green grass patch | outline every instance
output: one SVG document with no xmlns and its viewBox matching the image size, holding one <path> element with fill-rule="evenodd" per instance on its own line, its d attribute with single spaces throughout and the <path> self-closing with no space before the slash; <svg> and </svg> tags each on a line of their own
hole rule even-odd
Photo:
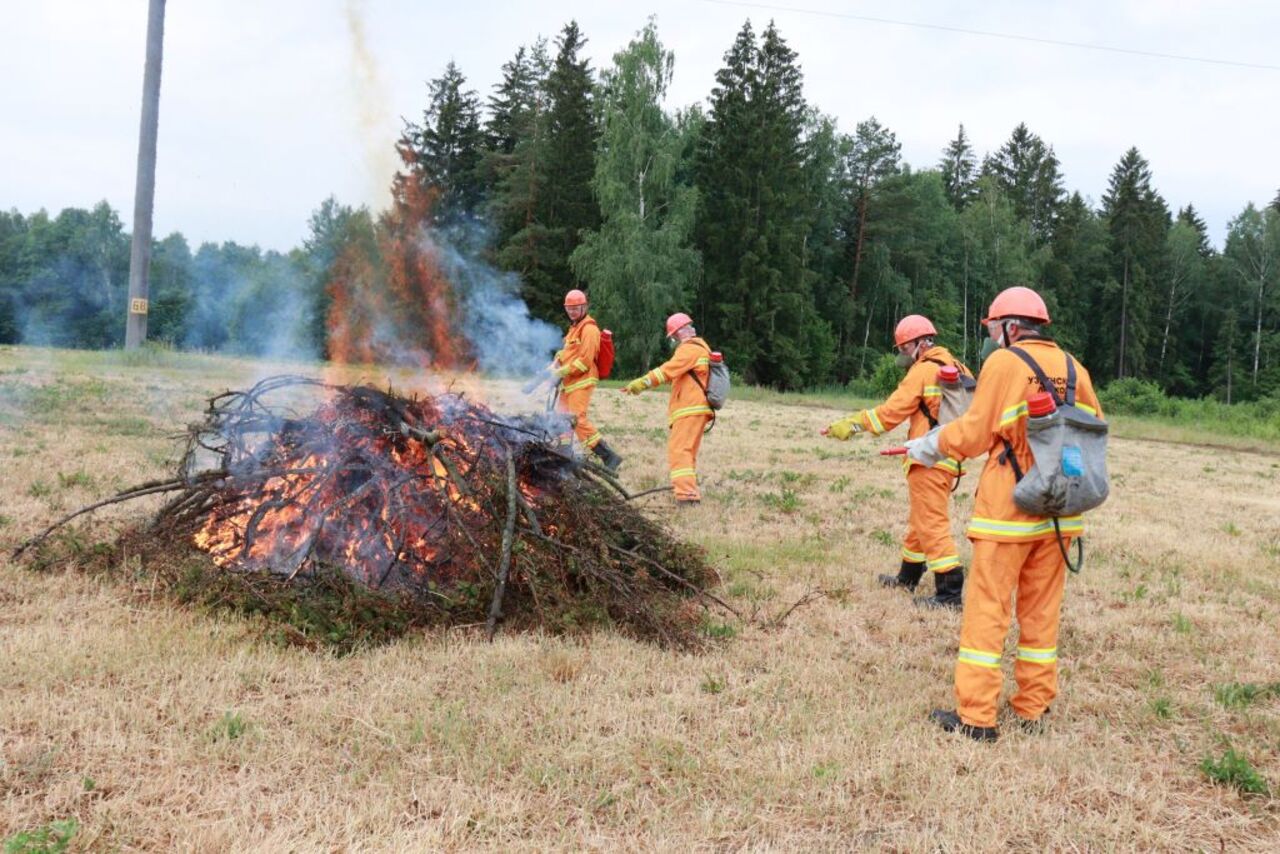
<svg viewBox="0 0 1280 854">
<path fill-rule="evenodd" d="M 226 711 L 223 716 L 211 729 L 209 734 L 211 741 L 234 741 L 240 739 L 248 731 L 249 725 L 246 719 L 238 712 Z"/>
<path fill-rule="evenodd" d="M 35 829 L 18 832 L 4 840 L 3 854 L 61 854 L 66 851 L 79 828 L 78 819 L 68 818 Z"/>
<path fill-rule="evenodd" d="M 1215 783 L 1234 787 L 1243 794 L 1265 796 L 1269 794 L 1269 787 L 1267 782 L 1245 756 L 1228 747 L 1223 756 L 1216 760 L 1211 757 L 1205 757 L 1200 765 L 1200 770 Z"/>
<path fill-rule="evenodd" d="M 1233 682 L 1213 685 L 1213 695 L 1215 700 L 1224 707 L 1230 709 L 1239 709 L 1248 707 L 1258 700 L 1280 696 L 1280 682 L 1266 684 Z"/>
<path fill-rule="evenodd" d="M 767 493 L 761 496 L 761 501 L 765 506 L 786 514 L 796 513 L 800 509 L 802 502 L 797 491 L 784 487 L 775 493 Z"/>
<path fill-rule="evenodd" d="M 77 487 L 92 488 L 94 484 L 93 478 L 84 470 L 68 473 L 59 472 L 57 476 L 61 489 L 69 489 Z"/>
</svg>

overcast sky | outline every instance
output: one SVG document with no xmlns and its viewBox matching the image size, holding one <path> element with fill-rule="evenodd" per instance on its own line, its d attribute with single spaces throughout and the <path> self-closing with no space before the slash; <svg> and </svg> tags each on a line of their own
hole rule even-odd
<svg viewBox="0 0 1280 854">
<path fill-rule="evenodd" d="M 687 0 L 526 2 L 398 0 L 170 0 L 167 7 L 155 219 L 157 236 L 179 229 L 193 242 L 231 240 L 287 251 L 305 236 L 307 215 L 330 193 L 347 203 L 384 207 L 401 117 L 419 118 L 426 101 L 426 84 L 452 58 L 484 97 L 517 47 L 576 19 L 588 40 L 587 51 L 598 70 L 655 13 L 661 37 L 677 58 L 670 107 L 705 100 L 727 48 L 746 17 L 760 28 L 772 18 L 800 59 L 808 99 L 847 131 L 872 114 L 898 135 L 907 162 L 931 167 L 962 121 L 980 155 L 999 147 L 1020 120 L 1055 147 L 1068 185 L 1097 202 L 1117 159 L 1133 144 L 1150 160 L 1157 187 L 1174 209 L 1193 202 L 1220 243 L 1227 221 L 1249 203 L 1266 204 L 1280 187 L 1280 70 L 1152 58 L 837 17 L 854 15 L 1273 66 L 1280 65 L 1280 4 L 1270 0 L 1218 4 L 1185 0 L 1113 0 L 1082 2 L 802 0 L 755 4 Z M 0 208 L 29 212 L 110 201 L 130 227 L 148 0 L 0 0 Z"/>
</svg>

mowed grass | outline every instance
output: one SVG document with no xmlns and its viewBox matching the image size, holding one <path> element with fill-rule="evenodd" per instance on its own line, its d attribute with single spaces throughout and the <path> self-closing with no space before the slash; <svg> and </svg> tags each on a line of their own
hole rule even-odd
<svg viewBox="0 0 1280 854">
<path fill-rule="evenodd" d="M 1091 517 L 1087 568 L 1068 582 L 1062 641 L 1062 689 L 1048 733 L 1032 736 L 1008 725 L 998 745 L 980 745 L 939 733 L 924 720 L 929 708 L 949 705 L 959 616 L 917 611 L 902 594 L 878 588 L 873 575 L 896 568 L 906 492 L 898 464 L 875 453 L 901 436 L 839 443 L 818 437 L 839 400 L 756 393 L 731 403 L 703 445 L 704 506 L 676 516 L 661 495 L 641 500 L 681 535 L 705 546 L 724 578 L 724 591 L 753 621 L 708 620 L 715 644 L 704 654 L 675 654 L 603 632 L 572 638 L 503 634 L 491 645 L 464 631 L 428 634 L 342 658 L 277 646 L 254 621 L 180 608 L 149 594 L 147 569 L 128 558 L 116 579 L 85 575 L 73 563 L 40 572 L 8 563 L 7 549 L 65 511 L 171 470 L 177 453 L 172 435 L 199 416 L 205 397 L 279 370 L 320 372 L 320 368 L 165 354 L 135 364 L 121 356 L 0 347 L 0 638 L 0 841 L 75 823 L 72 850 L 702 849 L 1273 849 L 1280 835 L 1275 789 L 1280 783 L 1280 497 L 1280 448 L 1208 449 L 1179 443 L 1119 418 L 1112 448 L 1113 498 Z M 665 482 L 665 395 L 630 399 L 601 388 L 592 415 L 626 460 L 623 478 L 637 490 Z M 103 541 L 156 506 L 140 503 L 103 511 L 77 534 L 86 543 Z M 461 380 L 459 386 L 507 411 L 534 406 L 510 384 Z M 977 476 L 969 475 L 957 493 L 955 529 L 962 531 Z M 334 371 L 332 378 L 386 380 L 373 371 Z"/>
</svg>

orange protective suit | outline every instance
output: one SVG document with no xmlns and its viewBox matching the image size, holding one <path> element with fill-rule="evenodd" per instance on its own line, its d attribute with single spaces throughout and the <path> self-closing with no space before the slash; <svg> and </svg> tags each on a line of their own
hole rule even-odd
<svg viewBox="0 0 1280 854">
<path fill-rule="evenodd" d="M 948 510 L 951 491 L 956 479 L 963 471 L 956 459 L 943 460 L 931 469 L 907 457 L 904 464 L 908 484 L 909 502 L 908 529 L 903 541 L 902 559 L 912 563 L 925 563 L 927 570 L 943 574 L 961 565 L 959 555 L 952 535 Z M 955 360 L 946 348 L 934 346 L 921 355 L 889 398 L 877 407 L 857 413 L 853 418 L 862 430 L 877 435 L 889 431 L 909 419 L 908 439 L 917 438 L 926 434 L 931 428 L 930 417 L 936 420 L 941 402 L 942 391 L 937 379 L 938 370 L 943 365 L 955 364 L 966 376 L 971 376 L 967 367 Z M 921 409 L 922 404 L 929 411 L 928 418 Z"/>
<path fill-rule="evenodd" d="M 669 382 L 672 386 L 668 408 L 669 434 L 667 452 L 672 487 L 676 501 L 699 501 L 701 496 L 697 483 L 697 456 L 705 426 L 713 414 L 704 392 L 709 376 L 710 348 L 701 337 L 693 337 L 679 344 L 670 360 L 644 375 L 645 386 L 651 388 Z"/>
<path fill-rule="evenodd" d="M 563 372 L 561 389 L 557 405 L 557 410 L 577 416 L 573 433 L 586 449 L 593 449 L 601 440 L 602 436 L 589 419 L 587 413 L 591 397 L 599 380 L 596 362 L 600 344 L 600 331 L 596 322 L 590 315 L 585 315 L 582 319 L 570 327 L 565 335 L 563 348 L 555 354 L 555 364 Z"/>
<path fill-rule="evenodd" d="M 939 450 L 959 460 L 989 454 L 980 480 L 967 533 L 974 547 L 964 606 L 955 680 L 957 711 L 962 722 L 975 727 L 995 727 L 1002 679 L 1001 658 L 1012 615 L 1012 597 L 1016 590 L 1019 642 L 1014 673 L 1018 689 L 1010 704 L 1024 720 L 1038 720 L 1057 694 L 1057 640 L 1066 569 L 1061 549 L 1070 549 L 1070 539 L 1083 533 L 1082 517 L 1065 517 L 1058 520 L 1065 542 L 1059 544 L 1052 519 L 1026 514 L 1012 501 L 1016 478 L 1012 466 L 1000 461 L 1007 439 L 1022 472 L 1029 470 L 1033 459 L 1026 439 L 1027 397 L 1042 390 L 1033 372 L 1014 354 L 998 350 L 988 359 L 981 372 L 973 403 L 965 415 L 942 428 L 938 438 Z M 1066 396 L 1066 354 L 1052 341 L 1031 338 L 1015 344 L 1032 356 L 1056 388 L 1059 398 Z M 1088 372 L 1077 363 L 1076 406 L 1102 417 Z"/>
</svg>

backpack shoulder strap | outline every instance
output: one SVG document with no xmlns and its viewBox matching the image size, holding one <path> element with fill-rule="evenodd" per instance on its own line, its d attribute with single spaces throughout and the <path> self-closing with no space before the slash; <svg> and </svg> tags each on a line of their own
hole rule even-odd
<svg viewBox="0 0 1280 854">
<path fill-rule="evenodd" d="M 1011 346 L 1006 349 L 1018 356 L 1033 372 L 1044 390 L 1051 394 L 1057 406 L 1067 405 L 1058 395 L 1055 386 L 1048 378 L 1038 363 L 1024 350 L 1016 346 Z M 1068 371 L 1070 378 L 1074 380 L 1074 368 L 1068 355 Z M 1074 399 L 1074 391 L 1069 384 L 1068 395 Z"/>
<path fill-rule="evenodd" d="M 1068 354 L 1064 352 L 1066 363 L 1067 374 L 1066 397 L 1066 405 L 1071 406 L 1075 406 L 1076 398 L 1077 373 L 1074 359 Z"/>
</svg>

